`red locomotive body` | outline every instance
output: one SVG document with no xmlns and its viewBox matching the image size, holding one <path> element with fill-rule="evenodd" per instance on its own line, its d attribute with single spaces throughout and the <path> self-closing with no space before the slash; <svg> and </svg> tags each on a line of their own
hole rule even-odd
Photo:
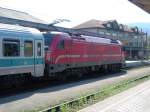
<svg viewBox="0 0 150 112">
<path fill-rule="evenodd" d="M 114 40 L 102 37 L 94 37 L 81 35 L 81 36 L 74 36 L 65 33 L 51 32 L 52 33 L 48 33 L 44 34 L 45 40 L 45 46 L 46 44 L 45 51 L 45 56 L 46 70 L 49 74 L 57 72 L 61 72 L 68 69 L 87 68 L 95 69 L 103 67 L 107 67 L 111 66 L 111 68 L 114 67 L 120 68 L 123 64 L 124 66 L 124 57 L 121 48 L 121 42 L 117 40 Z"/>
</svg>

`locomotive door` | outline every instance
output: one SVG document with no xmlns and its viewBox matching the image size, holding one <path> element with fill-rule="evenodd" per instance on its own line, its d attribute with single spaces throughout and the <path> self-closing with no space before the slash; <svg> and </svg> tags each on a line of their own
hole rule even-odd
<svg viewBox="0 0 150 112">
<path fill-rule="evenodd" d="M 43 43 L 44 45 L 43 40 L 35 40 L 34 49 L 34 69 L 35 75 L 36 77 L 43 76 L 44 72 L 44 52 Z"/>
<path fill-rule="evenodd" d="M 66 40 L 65 43 L 65 50 L 67 57 L 66 61 L 67 63 L 67 68 L 71 66 L 71 47 L 72 41 L 70 40 Z"/>
</svg>

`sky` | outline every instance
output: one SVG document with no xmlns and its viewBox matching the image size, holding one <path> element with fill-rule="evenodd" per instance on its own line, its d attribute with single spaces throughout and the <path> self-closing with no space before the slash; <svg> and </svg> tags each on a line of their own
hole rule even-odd
<svg viewBox="0 0 150 112">
<path fill-rule="evenodd" d="M 67 19 L 71 21 L 69 22 L 65 22 L 61 24 L 60 25 L 60 26 L 71 27 L 75 26 L 83 22 L 87 21 L 91 19 L 104 20 L 116 20 L 120 23 L 126 24 L 129 23 L 145 22 L 149 22 L 150 24 L 150 14 L 149 14 L 136 6 L 128 1 L 129 0 L 0 0 L 0 7 L 8 8 L 26 12 L 45 21 L 49 23 L 56 19 Z"/>
</svg>

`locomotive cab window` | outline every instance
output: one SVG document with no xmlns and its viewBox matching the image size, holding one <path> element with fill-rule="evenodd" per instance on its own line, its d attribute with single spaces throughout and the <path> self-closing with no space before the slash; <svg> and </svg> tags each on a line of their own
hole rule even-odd
<svg viewBox="0 0 150 112">
<path fill-rule="evenodd" d="M 24 44 L 24 56 L 27 57 L 32 57 L 33 55 L 33 45 L 32 41 L 25 41 Z"/>
<path fill-rule="evenodd" d="M 60 49 L 64 49 L 64 40 L 60 40 L 57 45 L 57 48 Z"/>
<path fill-rule="evenodd" d="M 121 48 L 122 51 L 126 51 L 125 47 L 123 45 Z"/>
<path fill-rule="evenodd" d="M 3 56 L 8 57 L 15 57 L 20 56 L 20 41 L 19 40 L 5 39 L 3 41 Z"/>
</svg>

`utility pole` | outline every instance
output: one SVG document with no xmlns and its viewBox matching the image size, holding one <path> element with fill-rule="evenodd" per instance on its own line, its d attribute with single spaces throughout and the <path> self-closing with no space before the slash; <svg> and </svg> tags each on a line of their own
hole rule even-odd
<svg viewBox="0 0 150 112">
<path fill-rule="evenodd" d="M 146 39 L 146 58 L 148 61 L 149 57 L 149 44 L 148 37 L 148 33 L 145 33 Z"/>
</svg>

